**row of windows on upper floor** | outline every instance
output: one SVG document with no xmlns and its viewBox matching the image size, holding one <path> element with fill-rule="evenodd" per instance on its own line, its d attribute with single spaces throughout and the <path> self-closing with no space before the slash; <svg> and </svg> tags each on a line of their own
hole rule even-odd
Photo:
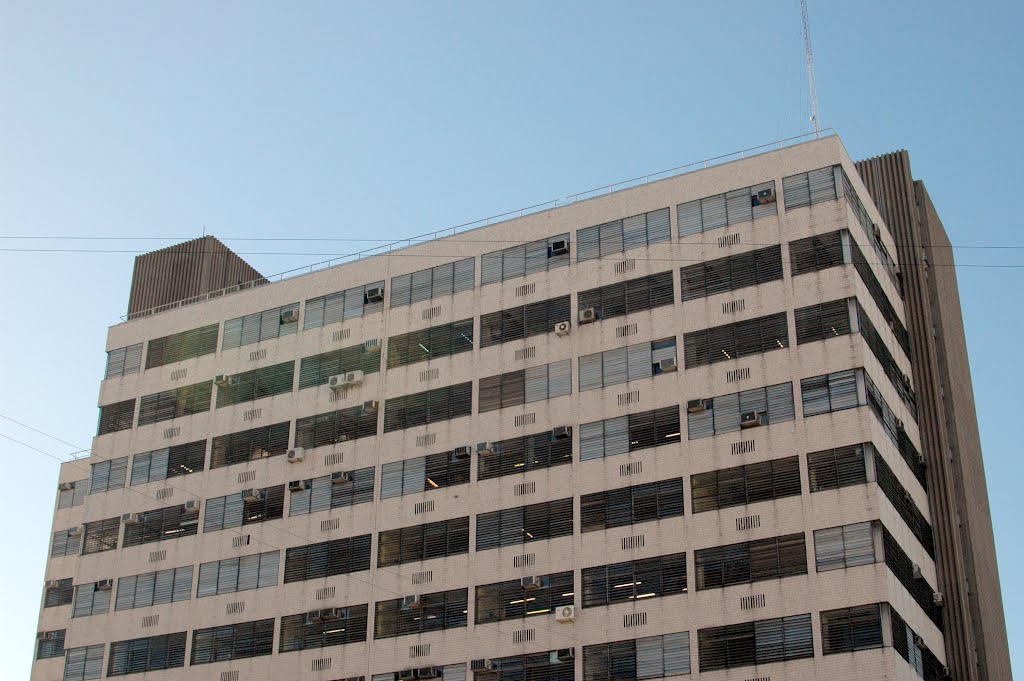
<svg viewBox="0 0 1024 681">
<path fill-rule="evenodd" d="M 774 181 L 761 186 L 746 188 L 677 206 L 680 237 L 754 219 L 762 215 L 775 214 Z M 671 239 L 668 208 L 578 231 L 577 236 L 577 262 Z M 785 178 L 783 183 L 789 209 L 838 198 L 844 194 L 836 187 L 842 185 L 881 262 L 897 284 L 893 262 L 844 172 L 837 166 Z M 569 264 L 569 234 L 562 235 L 482 255 L 481 285 Z M 474 288 L 476 259 L 470 258 L 391 279 L 391 307 L 396 307 Z M 306 301 L 305 329 L 314 328 L 384 310 L 384 282 L 382 281 Z M 225 321 L 222 349 L 229 349 L 297 332 L 299 320 L 299 302 Z M 219 323 L 151 340 L 146 353 L 146 369 L 216 352 Z M 143 343 L 108 352 L 106 378 L 139 372 L 142 364 Z"/>
<path fill-rule="evenodd" d="M 704 628 L 697 631 L 698 671 L 705 672 L 810 658 L 816 655 L 811 613 Z M 825 656 L 877 649 L 890 645 L 922 679 L 933 681 L 947 675 L 941 663 L 892 605 L 883 602 L 819 612 L 821 654 Z M 583 681 L 622 681 L 655 679 L 692 673 L 690 633 L 686 631 L 583 646 Z M 419 678 L 465 681 L 467 666 L 483 681 L 526 679 L 533 681 L 572 681 L 575 677 L 575 647 L 558 650 L 476 660 L 458 664 L 374 674 L 371 681 L 404 681 Z M 277 653 L 367 641 L 368 605 L 321 609 L 280 618 Z M 193 630 L 189 665 L 273 655 L 275 622 L 274 618 Z M 109 643 L 107 677 L 185 667 L 188 631 Z M 384 620 L 416 631 L 454 629 L 467 626 L 461 591 L 427 595 L 414 607 L 398 607 L 397 614 Z M 65 657 L 64 681 L 79 681 L 101 678 L 105 644 L 65 649 L 65 630 L 41 633 L 36 659 Z M 361 675 L 345 681 L 365 681 Z"/>
</svg>

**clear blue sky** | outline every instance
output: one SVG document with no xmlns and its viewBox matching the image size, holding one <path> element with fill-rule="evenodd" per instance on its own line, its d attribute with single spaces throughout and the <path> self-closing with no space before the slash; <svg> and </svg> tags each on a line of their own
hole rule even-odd
<svg viewBox="0 0 1024 681">
<path fill-rule="evenodd" d="M 162 236 L 165 241 L 36 241 L 3 239 L 0 248 L 67 248 L 149 250 L 201 234 L 204 226 L 240 253 L 341 253 L 352 243 L 240 241 L 244 237 L 400 238 L 564 196 L 576 191 L 808 131 L 806 85 L 798 1 L 760 2 L 503 3 L 0 2 L 0 236 Z M 1023 7 L 1021 3 L 879 2 L 810 2 L 823 123 L 838 130 L 855 159 L 906 147 L 957 245 L 1024 245 L 1020 215 L 1022 139 L 1020 124 Z M 7 329 L 0 336 L 0 412 L 83 448 L 92 442 L 106 330 L 126 308 L 133 256 L 127 253 L 0 253 L 0 286 Z M 1012 647 L 1024 633 L 1024 584 L 1014 577 L 1024 556 L 1024 530 L 1011 511 L 1022 482 L 1016 365 L 1011 357 L 1024 333 L 1020 298 L 1024 269 L 963 268 L 959 270 Z M 0 677 L 28 678 L 58 463 L 0 438 L 5 484 L 0 637 Z M 957 249 L 959 263 L 1024 265 L 1024 250 Z M 60 456 L 73 448 L 0 419 L 0 433 Z M 316 255 L 245 255 L 260 271 L 272 273 L 322 259 Z"/>
</svg>

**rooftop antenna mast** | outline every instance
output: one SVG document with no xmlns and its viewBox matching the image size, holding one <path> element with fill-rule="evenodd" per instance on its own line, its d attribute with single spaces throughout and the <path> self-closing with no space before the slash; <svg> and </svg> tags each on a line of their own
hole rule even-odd
<svg viewBox="0 0 1024 681">
<path fill-rule="evenodd" d="M 816 138 L 820 138 L 820 125 L 818 111 L 818 105 L 816 91 L 812 49 L 807 0 L 801 0 L 801 9 L 805 50 L 806 64 L 809 82 L 809 91 L 811 107 L 811 115 L 810 119 L 813 125 Z"/>
</svg>

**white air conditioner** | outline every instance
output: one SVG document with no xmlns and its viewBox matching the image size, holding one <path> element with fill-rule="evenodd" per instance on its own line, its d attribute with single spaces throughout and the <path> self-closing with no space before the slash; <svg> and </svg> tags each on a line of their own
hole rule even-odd
<svg viewBox="0 0 1024 681">
<path fill-rule="evenodd" d="M 416 678 L 422 680 L 441 679 L 443 675 L 442 669 L 438 667 L 424 667 L 416 670 Z"/>
<path fill-rule="evenodd" d="M 415 609 L 421 607 L 421 597 L 418 595 L 411 595 L 403 597 L 401 605 L 402 609 Z"/>
<path fill-rule="evenodd" d="M 58 484 L 58 488 L 61 492 L 74 490 L 76 484 L 72 482 L 64 482 Z"/>
<path fill-rule="evenodd" d="M 704 399 L 694 399 L 687 402 L 686 408 L 687 412 L 692 414 L 699 413 L 706 411 L 708 405 L 708 401 Z"/>
<path fill-rule="evenodd" d="M 200 506 L 200 502 L 197 500 L 189 500 L 184 503 L 183 508 L 184 512 L 189 513 L 199 512 Z"/>
<path fill-rule="evenodd" d="M 340 471 L 332 473 L 331 480 L 333 485 L 343 485 L 352 482 L 352 474 L 347 471 Z"/>
<path fill-rule="evenodd" d="M 298 322 L 299 317 L 299 313 L 297 308 L 285 310 L 281 314 L 280 321 L 281 325 L 294 323 Z"/>
<path fill-rule="evenodd" d="M 42 632 L 38 632 L 37 636 L 37 640 L 42 641 L 49 641 L 53 640 L 55 632 L 49 631 L 44 631 Z"/>
<path fill-rule="evenodd" d="M 332 376 L 328 380 L 329 387 L 333 390 L 338 390 L 358 386 L 363 383 L 364 376 L 364 372 L 360 370 L 354 370 L 346 373 Z"/>
<path fill-rule="evenodd" d="M 406 669 L 398 672 L 397 677 L 398 681 L 414 681 L 418 678 L 416 674 L 417 670 L 413 669 Z"/>
<path fill-rule="evenodd" d="M 495 449 L 495 444 L 491 442 L 482 442 L 478 443 L 476 448 L 478 456 L 488 456 L 494 453 Z"/>
<path fill-rule="evenodd" d="M 746 428 L 758 427 L 764 425 L 764 412 L 757 412 L 751 411 L 742 413 L 740 419 L 740 427 L 745 429 Z"/>
<path fill-rule="evenodd" d="M 554 327 L 554 331 L 557 336 L 565 336 L 569 335 L 571 330 L 571 326 L 569 321 L 558 322 Z"/>
<path fill-rule="evenodd" d="M 382 349 L 382 343 L 380 339 L 370 339 L 365 341 L 363 345 L 365 352 L 380 352 Z"/>
<path fill-rule="evenodd" d="M 59 588 L 59 580 L 44 580 L 44 590 Z"/>
<path fill-rule="evenodd" d="M 368 415 L 377 413 L 379 406 L 378 400 L 369 400 L 362 403 L 362 412 Z"/>
<path fill-rule="evenodd" d="M 520 578 L 520 584 L 522 588 L 528 590 L 543 588 L 543 580 L 538 576 L 528 576 Z"/>
<path fill-rule="evenodd" d="M 897 418 L 895 420 L 895 426 L 898 432 L 899 431 L 903 431 L 904 429 L 904 423 L 901 419 Z"/>
<path fill-rule="evenodd" d="M 576 621 L 576 609 L 574 605 L 565 605 L 556 609 L 556 621 L 560 623 L 571 623 Z"/>
<path fill-rule="evenodd" d="M 876 240 L 881 240 L 882 236 L 881 230 L 878 225 L 873 223 L 872 226 L 872 231 L 873 235 Z"/>
<path fill-rule="evenodd" d="M 553 256 L 568 254 L 570 250 L 569 240 L 557 240 L 550 243 L 548 247 L 548 257 L 555 257 Z"/>
<path fill-rule="evenodd" d="M 294 481 L 290 481 L 288 485 L 288 491 L 294 493 L 303 491 L 307 489 L 307 485 L 305 480 L 296 480 Z"/>
<path fill-rule="evenodd" d="M 752 206 L 762 205 L 776 202 L 776 195 L 773 188 L 760 189 L 756 194 L 752 196 Z"/>
<path fill-rule="evenodd" d="M 916 648 L 923 649 L 927 648 L 923 638 L 917 634 L 913 634 L 913 642 Z"/>
<path fill-rule="evenodd" d="M 306 623 L 317 623 L 321 622 L 321 610 L 314 610 L 308 612 L 305 617 Z"/>
<path fill-rule="evenodd" d="M 113 587 L 113 579 L 104 579 L 96 582 L 95 585 L 95 591 L 110 591 Z"/>
<path fill-rule="evenodd" d="M 263 499 L 263 492 L 258 489 L 247 489 L 242 492 L 242 497 L 244 502 L 255 502 L 259 501 Z"/>
<path fill-rule="evenodd" d="M 944 604 L 944 600 L 943 596 L 941 592 L 933 592 L 932 597 L 933 603 L 937 606 L 942 607 Z"/>
<path fill-rule="evenodd" d="M 287 450 L 286 459 L 287 463 L 298 463 L 303 461 L 305 457 L 305 452 L 302 446 Z"/>
<path fill-rule="evenodd" d="M 559 662 L 570 662 L 575 660 L 575 654 L 573 648 L 567 648 L 563 649 L 556 650 L 555 657 Z"/>
<path fill-rule="evenodd" d="M 384 286 L 374 286 L 366 289 L 364 300 L 365 303 L 372 303 L 383 302 L 384 298 Z"/>
<path fill-rule="evenodd" d="M 553 440 L 559 440 L 570 439 L 572 436 L 572 426 L 561 426 L 554 428 L 551 432 L 551 436 Z"/>
<path fill-rule="evenodd" d="M 471 458 L 471 454 L 472 450 L 470 446 L 459 446 L 454 449 L 452 453 L 452 458 L 455 460 L 465 460 Z"/>
<path fill-rule="evenodd" d="M 319 612 L 321 622 L 322 621 L 329 621 L 341 619 L 344 615 L 343 608 L 337 607 L 323 608 Z"/>
<path fill-rule="evenodd" d="M 597 319 L 596 309 L 592 307 L 583 308 L 578 311 L 578 322 L 581 324 L 587 324 L 595 322 Z"/>
<path fill-rule="evenodd" d="M 480 667 L 485 670 L 492 671 L 498 670 L 499 666 L 497 660 L 488 658 L 482 660 Z"/>
<path fill-rule="evenodd" d="M 913 578 L 916 580 L 923 580 L 924 576 L 921 568 L 919 564 L 914 563 L 912 569 Z"/>
<path fill-rule="evenodd" d="M 213 380 L 214 384 L 219 387 L 226 387 L 229 383 L 230 376 L 226 374 L 217 374 Z"/>
<path fill-rule="evenodd" d="M 142 521 L 139 513 L 126 513 L 121 516 L 122 522 L 127 525 L 132 525 L 137 524 Z"/>
<path fill-rule="evenodd" d="M 677 371 L 677 362 L 675 356 L 670 358 L 664 358 L 658 361 L 657 366 L 661 373 L 673 372 Z"/>
</svg>

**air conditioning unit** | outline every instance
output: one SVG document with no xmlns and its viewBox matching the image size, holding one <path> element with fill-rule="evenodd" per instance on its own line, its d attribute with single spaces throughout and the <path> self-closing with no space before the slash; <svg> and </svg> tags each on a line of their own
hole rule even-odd
<svg viewBox="0 0 1024 681">
<path fill-rule="evenodd" d="M 913 638 L 913 642 L 916 647 L 923 650 L 927 647 L 922 637 L 918 634 L 914 634 Z"/>
<path fill-rule="evenodd" d="M 881 240 L 882 236 L 881 230 L 878 225 L 873 223 L 872 226 L 872 231 L 873 235 L 876 240 Z"/>
<path fill-rule="evenodd" d="M 476 448 L 478 456 L 488 456 L 494 453 L 496 448 L 495 444 L 491 442 L 482 442 L 478 443 Z"/>
<path fill-rule="evenodd" d="M 251 459 L 256 459 L 269 458 L 271 453 L 261 447 L 257 446 L 252 450 Z"/>
<path fill-rule="evenodd" d="M 592 307 L 583 308 L 578 311 L 578 322 L 581 324 L 587 324 L 595 322 L 597 319 L 596 309 Z"/>
<path fill-rule="evenodd" d="M 776 195 L 773 188 L 767 188 L 758 191 L 752 198 L 752 206 L 762 205 L 776 202 Z"/>
<path fill-rule="evenodd" d="M 67 491 L 72 491 L 75 487 L 75 483 L 71 482 L 64 482 L 58 484 L 58 490 L 62 492 Z"/>
<path fill-rule="evenodd" d="M 696 399 L 687 401 L 686 408 L 687 412 L 692 414 L 704 412 L 708 407 L 708 401 L 704 399 Z"/>
<path fill-rule="evenodd" d="M 112 589 L 114 583 L 113 579 L 105 579 L 95 582 L 95 591 L 108 591 Z"/>
<path fill-rule="evenodd" d="M 132 525 L 137 524 L 142 521 L 139 513 L 126 513 L 121 516 L 121 521 L 126 525 Z"/>
<path fill-rule="evenodd" d="M 299 312 L 297 308 L 286 310 L 281 313 L 280 321 L 281 325 L 294 323 L 298 322 L 299 318 Z"/>
<path fill-rule="evenodd" d="M 495 671 L 499 669 L 499 665 L 498 660 L 487 658 L 481 660 L 473 662 L 478 662 L 478 665 L 473 669 L 480 669 L 490 671 Z"/>
<path fill-rule="evenodd" d="M 297 480 L 288 482 L 288 491 L 294 493 L 303 491 L 307 489 L 307 484 L 305 480 Z"/>
<path fill-rule="evenodd" d="M 337 607 L 332 607 L 328 608 L 322 609 L 319 612 L 320 621 L 328 621 L 337 620 L 343 618 L 345 614 L 343 608 Z"/>
<path fill-rule="evenodd" d="M 571 623 L 576 621 L 576 609 L 574 605 L 565 605 L 556 609 L 556 621 L 560 623 Z"/>
<path fill-rule="evenodd" d="M 522 588 L 528 590 L 543 588 L 543 582 L 541 578 L 537 576 L 528 576 L 520 578 L 520 584 Z"/>
<path fill-rule="evenodd" d="M 49 641 L 53 640 L 55 632 L 49 631 L 44 631 L 42 632 L 38 632 L 37 636 L 37 640 L 42 641 Z"/>
<path fill-rule="evenodd" d="M 757 412 L 751 411 L 742 413 L 740 419 L 740 428 L 747 428 L 758 427 L 764 425 L 764 412 Z"/>
<path fill-rule="evenodd" d="M 677 372 L 677 361 L 675 357 L 661 359 L 656 365 L 660 373 Z"/>
<path fill-rule="evenodd" d="M 571 662 L 575 660 L 575 656 L 573 648 L 558 649 L 555 654 L 556 659 L 561 662 Z"/>
<path fill-rule="evenodd" d="M 73 526 L 67 530 L 68 535 L 69 537 L 74 536 L 79 536 L 82 532 L 82 526 Z"/>
<path fill-rule="evenodd" d="M 472 450 L 470 446 L 459 446 L 454 449 L 452 453 L 452 458 L 455 460 L 465 460 L 471 458 L 471 454 Z"/>
<path fill-rule="evenodd" d="M 397 677 L 398 681 L 415 681 L 417 678 L 417 670 L 413 669 L 408 669 L 397 672 Z"/>
<path fill-rule="evenodd" d="M 421 597 L 418 595 L 411 595 L 403 597 L 401 605 L 401 609 L 418 609 L 421 605 Z"/>
<path fill-rule="evenodd" d="M 902 379 L 903 385 L 909 390 L 912 386 L 912 381 L 910 376 L 906 374 L 902 374 Z"/>
<path fill-rule="evenodd" d="M 244 502 L 254 502 L 259 501 L 263 499 L 263 492 L 258 489 L 247 489 L 242 492 L 242 497 Z"/>
<path fill-rule="evenodd" d="M 554 331 L 557 336 L 566 336 L 570 334 L 571 329 L 571 325 L 569 321 L 558 322 L 554 327 Z"/>
<path fill-rule="evenodd" d="M 374 287 L 367 288 L 364 297 L 364 303 L 376 303 L 384 301 L 384 286 L 376 286 Z"/>
<path fill-rule="evenodd" d="M 308 612 L 305 617 L 306 623 L 317 623 L 321 622 L 321 610 L 314 610 Z"/>
<path fill-rule="evenodd" d="M 224 387 L 228 386 L 229 382 L 230 376 L 226 374 L 217 374 L 213 380 L 214 384 L 219 387 Z"/>
<path fill-rule="evenodd" d="M 377 413 L 379 406 L 378 400 L 369 400 L 362 403 L 362 410 L 364 414 L 373 414 Z"/>
<path fill-rule="evenodd" d="M 59 580 L 44 580 L 44 590 L 59 588 Z"/>
<path fill-rule="evenodd" d="M 552 257 L 567 254 L 570 252 L 570 244 L 568 240 L 557 240 L 552 242 L 548 247 L 548 257 Z"/>
<path fill-rule="evenodd" d="M 352 474 L 347 471 L 340 471 L 332 473 L 331 480 L 333 485 L 343 485 L 352 482 Z"/>
<path fill-rule="evenodd" d="M 904 429 L 904 423 L 901 419 L 897 418 L 895 420 L 895 426 L 897 431 L 903 431 Z"/>
<path fill-rule="evenodd" d="M 187 500 L 183 505 L 183 511 L 186 513 L 194 513 L 199 511 L 200 507 L 200 502 L 197 500 Z"/>
<path fill-rule="evenodd" d="M 572 436 L 572 426 L 560 426 L 553 429 L 551 433 L 552 439 L 559 440 L 570 439 Z"/>
<path fill-rule="evenodd" d="M 328 384 L 331 389 L 336 391 L 361 385 L 364 378 L 364 372 L 360 370 L 355 370 L 346 373 L 332 376 L 328 379 Z"/>
<path fill-rule="evenodd" d="M 298 463 L 303 461 L 305 457 L 305 452 L 302 446 L 287 450 L 286 459 L 287 463 Z"/>
<path fill-rule="evenodd" d="M 944 605 L 944 600 L 943 596 L 941 592 L 935 592 L 932 594 L 932 598 L 934 605 L 941 607 Z"/>
<path fill-rule="evenodd" d="M 915 580 L 923 580 L 924 576 L 921 568 L 919 564 L 914 563 L 912 567 L 912 575 Z"/>
<path fill-rule="evenodd" d="M 381 339 L 374 338 L 376 339 L 369 339 L 363 343 L 363 347 L 365 352 L 380 352 L 382 349 L 382 344 Z"/>
<path fill-rule="evenodd" d="M 917 457 L 918 463 L 924 467 L 927 463 L 925 455 L 923 453 L 919 453 Z"/>
<path fill-rule="evenodd" d="M 443 675 L 442 669 L 438 667 L 424 667 L 416 670 L 417 679 L 441 679 Z"/>
</svg>

